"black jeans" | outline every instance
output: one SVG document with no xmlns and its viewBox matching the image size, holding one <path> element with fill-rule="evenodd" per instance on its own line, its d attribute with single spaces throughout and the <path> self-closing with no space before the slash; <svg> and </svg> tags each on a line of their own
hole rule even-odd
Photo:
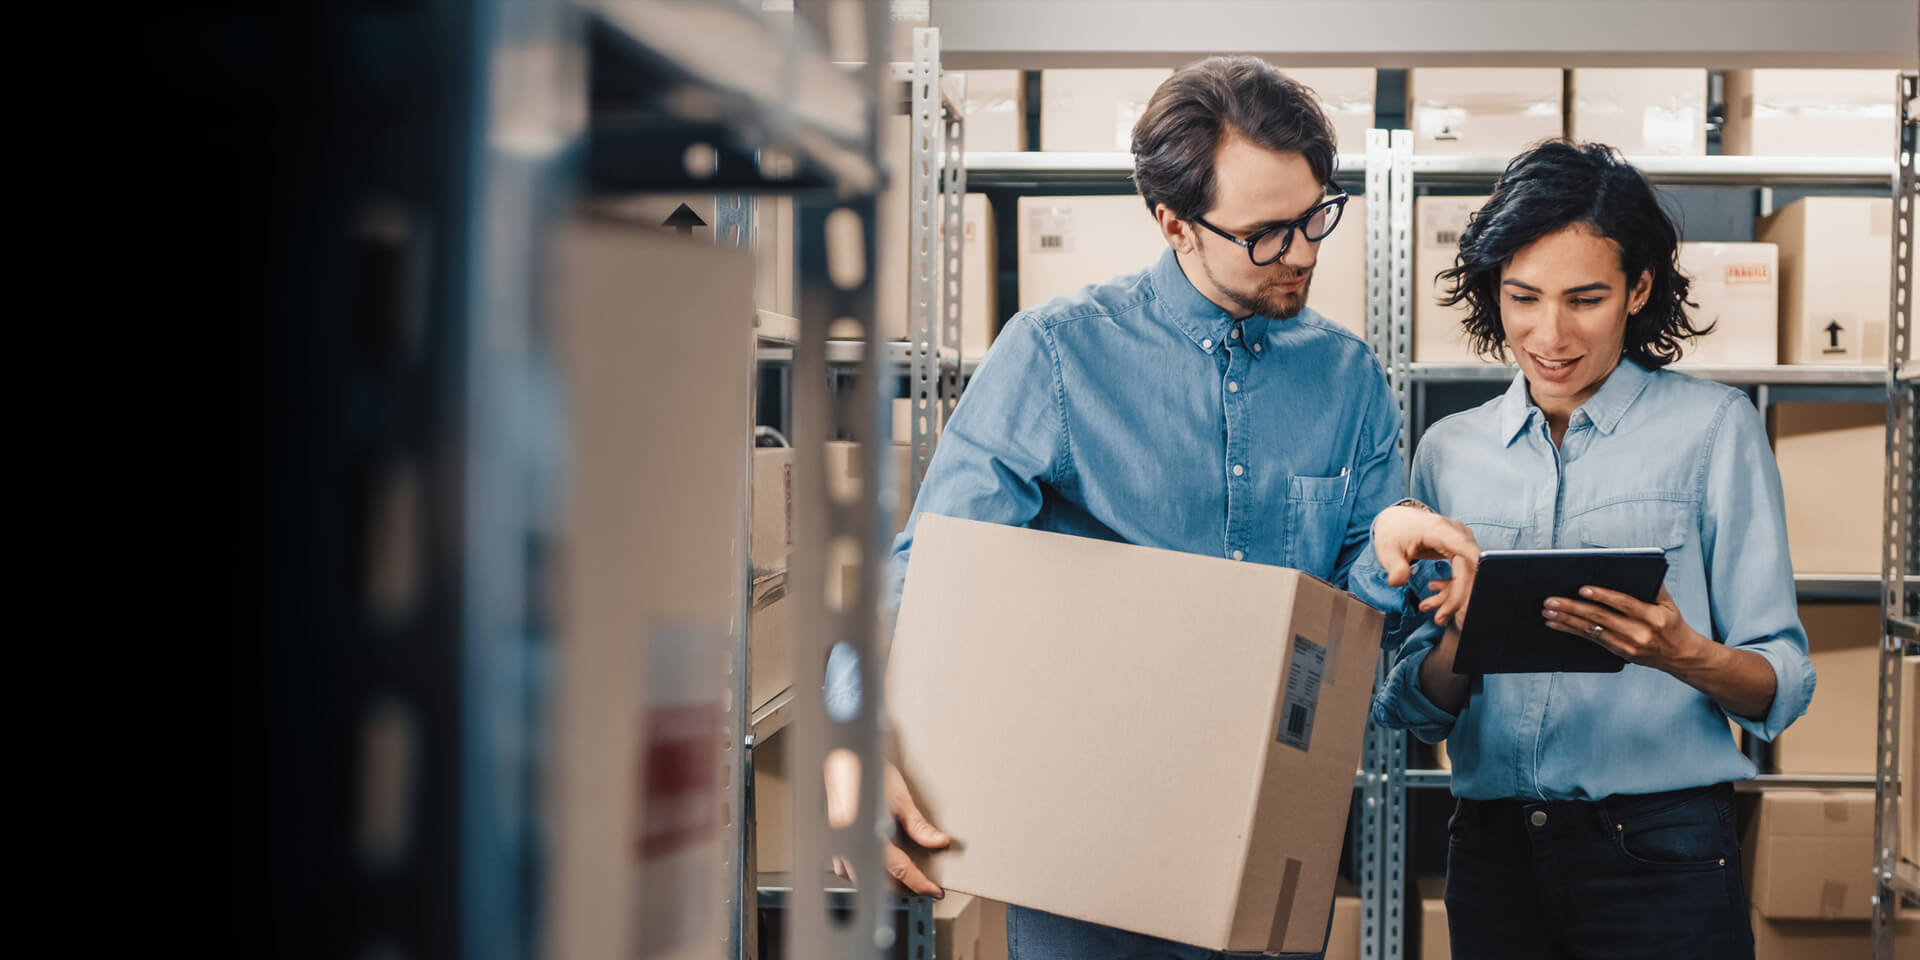
<svg viewBox="0 0 1920 960">
<path fill-rule="evenodd" d="M 1754 953 L 1730 784 L 1655 794 L 1617 796 L 1594 802 L 1458 801 L 1452 821 L 1445 895 L 1453 957 L 1462 958 L 1579 958 L 1583 960 L 1670 958 L 1751 960 Z"/>
</svg>

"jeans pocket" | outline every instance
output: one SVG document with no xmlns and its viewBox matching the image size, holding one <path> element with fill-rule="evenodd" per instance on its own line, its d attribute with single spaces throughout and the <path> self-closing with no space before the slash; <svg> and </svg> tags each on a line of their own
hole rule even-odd
<svg viewBox="0 0 1920 960">
<path fill-rule="evenodd" d="M 1725 868 L 1727 855 L 1724 824 L 1719 798 L 1705 792 L 1669 808 L 1624 818 L 1614 824 L 1615 845 L 1626 859 L 1640 866 L 1663 870 L 1712 870 Z"/>
</svg>

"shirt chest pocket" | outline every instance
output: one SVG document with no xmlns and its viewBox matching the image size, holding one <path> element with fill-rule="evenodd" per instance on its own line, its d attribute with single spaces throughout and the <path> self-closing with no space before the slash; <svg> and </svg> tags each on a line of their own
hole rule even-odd
<svg viewBox="0 0 1920 960">
<path fill-rule="evenodd" d="M 1330 578 L 1347 531 L 1350 511 L 1351 472 L 1344 467 L 1336 476 L 1289 475 L 1287 498 L 1288 565 L 1323 578 Z"/>
<path fill-rule="evenodd" d="M 1689 540 L 1688 534 L 1693 522 L 1693 511 L 1690 503 L 1669 500 L 1650 499 L 1619 502 L 1589 510 L 1576 518 L 1575 525 L 1582 546 L 1599 548 L 1660 548 L 1667 554 L 1669 577 L 1683 560 Z"/>
</svg>

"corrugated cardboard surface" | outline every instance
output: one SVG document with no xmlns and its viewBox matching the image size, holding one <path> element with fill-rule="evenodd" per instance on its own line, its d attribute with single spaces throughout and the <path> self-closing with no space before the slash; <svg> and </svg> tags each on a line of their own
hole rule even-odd
<svg viewBox="0 0 1920 960">
<path fill-rule="evenodd" d="M 749 697 L 752 709 L 757 709 L 791 685 L 792 671 L 790 649 L 791 606 L 787 601 L 787 582 L 785 572 L 758 579 L 754 586 L 749 625 Z"/>
<path fill-rule="evenodd" d="M 1880 571 L 1885 459 L 1885 406 L 1875 403 L 1782 403 L 1771 405 L 1769 420 L 1776 460 L 1780 469 L 1785 502 L 1789 549 L 1796 572 L 1877 575 Z"/>
<path fill-rule="evenodd" d="M 751 347 L 752 265 L 749 255 L 641 226 L 594 222 L 569 224 L 561 233 L 552 292 L 571 432 L 558 654 L 553 795 L 543 800 L 555 811 L 548 952 L 558 956 L 695 956 L 720 939 L 723 915 L 718 793 L 720 666 L 717 657 L 744 602 L 744 510 L 750 454 L 742 436 L 750 416 L 739 361 Z M 680 768 L 688 775 L 636 788 L 655 764 Z M 714 810 L 713 820 L 668 816 L 670 810 Z"/>
<path fill-rule="evenodd" d="M 1470 348 L 1460 323 L 1468 314 L 1464 306 L 1442 307 L 1437 301 L 1447 287 L 1435 278 L 1439 272 L 1453 267 L 1459 250 L 1459 239 L 1473 213 L 1485 205 L 1489 197 L 1420 197 L 1415 199 L 1414 300 L 1414 337 L 1411 360 L 1418 362 L 1455 363 L 1484 362 Z"/>
<path fill-rule="evenodd" d="M 941 960 L 1007 960 L 1008 954 L 1004 904 L 959 893 L 950 893 L 933 905 L 935 924 L 935 956 Z"/>
<path fill-rule="evenodd" d="M 1054 297 L 1070 294 L 1084 287 L 1151 267 L 1168 246 L 1145 202 L 1137 195 L 1117 196 L 1021 196 L 1018 201 L 1018 309 L 1030 309 Z"/>
<path fill-rule="evenodd" d="M 1727 108 L 1722 130 L 1722 152 L 1729 155 L 1774 156 L 1860 156 L 1880 158 L 1893 156 L 1897 143 L 1896 72 L 1880 70 L 1831 70 L 1765 69 L 1726 71 L 1724 97 Z"/>
<path fill-rule="evenodd" d="M 1886 363 L 1890 309 L 1891 199 L 1883 197 L 1808 197 L 1755 222 L 1755 240 L 1778 244 L 1781 279 L 1780 332 L 1780 363 L 1875 365 Z"/>
<path fill-rule="evenodd" d="M 753 456 L 753 531 L 751 540 L 752 566 L 755 571 L 768 572 L 786 570 L 792 539 L 793 451 L 789 448 L 755 448 Z"/>
<path fill-rule="evenodd" d="M 1336 884 L 1333 914 L 1325 951 L 1322 960 L 1361 960 L 1360 942 L 1361 936 L 1362 905 L 1357 892 L 1343 877 Z"/>
<path fill-rule="evenodd" d="M 1797 774 L 1873 774 L 1877 702 L 1878 648 L 1882 623 L 1879 605 L 1868 602 L 1810 602 L 1800 605 L 1800 618 L 1808 635 L 1812 662 L 1817 674 L 1816 690 L 1807 712 L 1778 737 L 1773 751 L 1778 772 Z"/>
<path fill-rule="evenodd" d="M 1703 365 L 1775 364 L 1778 359 L 1779 328 L 1778 317 L 1778 249 L 1771 243 L 1710 243 L 1688 242 L 1680 244 L 1679 267 L 1690 278 L 1688 315 L 1698 329 L 1714 324 L 1713 332 L 1689 342 L 1678 366 Z"/>
<path fill-rule="evenodd" d="M 1418 881 L 1421 898 L 1422 929 L 1419 960 L 1450 960 L 1451 955 L 1448 917 L 1444 900 L 1445 877 L 1421 876 Z"/>
<path fill-rule="evenodd" d="M 1156 90 L 1173 72 L 1164 68 L 1134 69 L 1049 69 L 1041 71 L 1040 150 L 1049 151 L 1130 152 L 1132 130 Z"/>
<path fill-rule="evenodd" d="M 1757 913 L 1772 919 L 1805 920 L 1869 919 L 1873 894 L 1872 853 L 1874 794 L 1870 788 L 1831 790 L 1786 790 L 1763 793 L 1748 832 L 1745 854 L 1748 888 Z"/>
<path fill-rule="evenodd" d="M 927 815 L 956 839 L 952 850 L 931 857 L 927 868 L 950 889 L 1216 949 L 1318 951 L 1323 945 L 1382 623 L 1378 612 L 1310 577 L 1283 569 L 933 516 L 921 517 L 888 667 L 887 706 L 895 724 L 903 771 Z M 1245 603 L 1221 603 L 1220 597 L 1258 598 Z"/>
<path fill-rule="evenodd" d="M 1872 955 L 1870 921 L 1773 920 L 1763 916 L 1756 910 L 1751 917 L 1755 943 L 1755 960 L 1851 960 Z M 1920 912 L 1909 911 L 1895 922 L 1894 960 L 1912 960 L 1920 956 Z"/>
<path fill-rule="evenodd" d="M 1900 812 L 1902 817 L 1901 838 L 1902 859 L 1920 865 L 1920 656 L 1907 656 L 1901 664 L 1901 681 L 1902 687 L 1901 712 L 1900 774 L 1902 789 Z"/>
<path fill-rule="evenodd" d="M 1407 72 L 1408 121 L 1414 135 L 1414 153 L 1431 154 L 1512 157 L 1540 140 L 1561 137 L 1564 131 L 1562 70 L 1554 68 L 1417 68 Z"/>
<path fill-rule="evenodd" d="M 1570 71 L 1568 81 L 1570 112 L 1568 119 L 1569 136 L 1576 141 L 1605 143 L 1631 156 L 1700 156 L 1706 153 L 1706 108 L 1708 73 L 1705 69 L 1580 68 Z"/>
<path fill-rule="evenodd" d="M 1025 76 L 1022 70 L 970 70 L 962 73 L 965 83 L 965 149 L 970 152 L 1015 152 L 1028 150 Z"/>
</svg>

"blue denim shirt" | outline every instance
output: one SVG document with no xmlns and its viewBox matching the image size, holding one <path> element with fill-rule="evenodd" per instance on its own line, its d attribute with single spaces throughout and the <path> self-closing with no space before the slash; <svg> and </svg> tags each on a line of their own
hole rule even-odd
<svg viewBox="0 0 1920 960">
<path fill-rule="evenodd" d="M 1770 741 L 1805 711 L 1815 686 L 1787 548 L 1781 481 L 1760 417 L 1745 395 L 1729 387 L 1623 361 L 1599 391 L 1574 414 L 1558 450 L 1520 375 L 1502 397 L 1433 425 L 1420 444 L 1413 467 L 1412 495 L 1470 526 L 1483 549 L 1657 546 L 1666 549 L 1669 567 L 1665 583 L 1687 623 L 1705 637 L 1762 655 L 1774 670 L 1778 690 L 1763 719 L 1732 718 L 1750 733 Z M 1727 713 L 1702 693 L 1663 671 L 1630 664 L 1617 674 L 1490 675 L 1473 679 L 1468 700 L 1456 717 L 1438 708 L 1418 689 L 1418 670 L 1440 635 L 1429 619 L 1411 614 L 1394 618 L 1389 633 L 1405 636 L 1372 709 L 1376 722 L 1407 729 L 1426 742 L 1449 741 L 1455 795 L 1470 798 L 1586 799 L 1687 788 L 1752 777 L 1756 771 L 1730 734 Z M 1377 605 L 1413 602 L 1408 591 L 1392 591 L 1371 559 L 1354 571 L 1356 589 Z"/>
</svg>

